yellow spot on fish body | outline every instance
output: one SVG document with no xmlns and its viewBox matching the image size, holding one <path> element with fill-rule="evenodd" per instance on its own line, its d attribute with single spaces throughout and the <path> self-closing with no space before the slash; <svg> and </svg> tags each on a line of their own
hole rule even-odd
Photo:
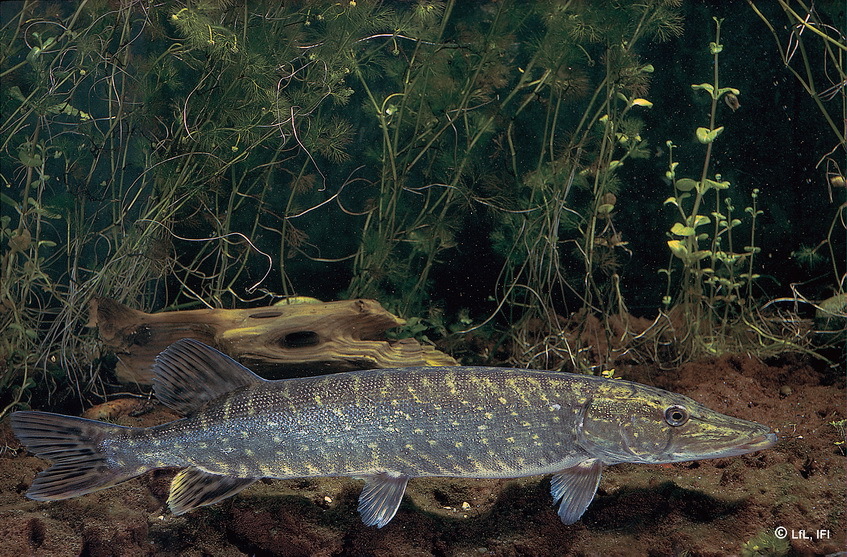
<svg viewBox="0 0 847 557">
<path fill-rule="evenodd" d="M 321 396 L 319 395 L 315 395 L 314 397 L 314 401 L 320 406 L 322 406 L 323 405 Z"/>
<path fill-rule="evenodd" d="M 461 442 L 456 442 L 455 445 L 456 448 L 461 448 L 463 447 L 463 443 Z"/>
<path fill-rule="evenodd" d="M 483 431 L 488 429 L 488 426 L 486 425 L 481 425 L 477 426 L 477 428 L 478 430 Z"/>
<path fill-rule="evenodd" d="M 413 433 L 418 434 L 423 434 L 424 432 L 424 430 L 420 428 L 415 428 L 413 431 Z"/>
<path fill-rule="evenodd" d="M 507 437 L 506 440 L 509 443 L 515 443 L 515 438 L 513 437 Z"/>
<path fill-rule="evenodd" d="M 452 395 L 457 395 L 458 391 L 456 387 L 455 374 L 456 373 L 450 372 L 444 375 L 444 383 L 447 387 Z"/>
<path fill-rule="evenodd" d="M 486 412 L 484 415 L 486 419 L 490 419 L 489 420 L 493 418 L 493 414 L 490 412 Z"/>
<path fill-rule="evenodd" d="M 507 402 L 507 400 L 503 397 L 499 397 L 498 400 L 500 403 L 505 405 Z"/>
<path fill-rule="evenodd" d="M 437 441 L 433 440 L 429 439 L 431 440 L 427 440 L 427 443 L 431 446 L 433 446 L 437 444 Z"/>
</svg>

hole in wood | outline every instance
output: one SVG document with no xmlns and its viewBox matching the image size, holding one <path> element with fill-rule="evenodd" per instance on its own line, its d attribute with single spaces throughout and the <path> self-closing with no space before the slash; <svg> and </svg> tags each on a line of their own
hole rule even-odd
<svg viewBox="0 0 847 557">
<path fill-rule="evenodd" d="M 250 318 L 258 319 L 273 318 L 278 317 L 283 314 L 281 311 L 273 310 L 267 311 L 262 311 L 250 314 Z"/>
<path fill-rule="evenodd" d="M 312 331 L 298 331 L 289 333 L 282 337 L 280 344 L 281 344 L 283 348 L 299 348 L 318 345 L 320 341 L 320 338 L 318 334 Z"/>
</svg>

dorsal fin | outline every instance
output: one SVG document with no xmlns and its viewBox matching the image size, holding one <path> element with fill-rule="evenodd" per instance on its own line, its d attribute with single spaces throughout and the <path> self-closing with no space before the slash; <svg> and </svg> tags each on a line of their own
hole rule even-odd
<svg viewBox="0 0 847 557">
<path fill-rule="evenodd" d="M 163 404 L 184 415 L 191 414 L 210 401 L 241 387 L 260 383 L 266 381 L 228 356 L 196 340 L 185 338 L 172 344 L 157 356 L 153 369 L 154 373 L 153 386 L 154 394 Z"/>
</svg>

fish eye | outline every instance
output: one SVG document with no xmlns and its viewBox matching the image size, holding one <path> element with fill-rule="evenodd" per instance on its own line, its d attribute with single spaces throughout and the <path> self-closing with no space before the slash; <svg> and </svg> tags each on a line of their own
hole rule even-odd
<svg viewBox="0 0 847 557">
<path fill-rule="evenodd" d="M 689 418 L 689 414 L 686 408 L 678 405 L 674 405 L 667 408 L 664 413 L 665 419 L 670 426 L 677 427 L 686 423 Z"/>
</svg>

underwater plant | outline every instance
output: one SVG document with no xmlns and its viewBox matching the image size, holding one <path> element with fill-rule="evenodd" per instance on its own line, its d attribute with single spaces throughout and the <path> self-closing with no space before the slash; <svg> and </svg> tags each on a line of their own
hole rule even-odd
<svg viewBox="0 0 847 557">
<path fill-rule="evenodd" d="M 672 328 L 677 361 L 684 361 L 703 355 L 714 355 L 733 350 L 745 350 L 760 354 L 777 352 L 788 349 L 805 350 L 791 334 L 772 330 L 767 322 L 756 311 L 753 286 L 759 275 L 755 271 L 755 257 L 762 249 L 756 245 L 756 226 L 758 217 L 763 214 L 758 203 L 760 190 L 754 187 L 750 193 L 750 205 L 744 208 L 749 224 L 749 240 L 739 250 L 734 231 L 743 221 L 733 215 L 735 208 L 731 194 L 731 181 L 711 172 L 713 148 L 725 128 L 717 123 L 718 106 L 728 98 L 730 109 L 738 103 L 739 90 L 720 84 L 720 55 L 725 47 L 721 43 L 721 19 L 713 18 L 715 25 L 715 40 L 708 45 L 712 60 L 712 83 L 692 84 L 692 89 L 706 94 L 709 98 L 708 124 L 697 128 L 695 133 L 696 141 L 705 148 L 700 173 L 697 179 L 680 176 L 680 162 L 674 159 L 675 144 L 667 142 L 669 162 L 666 178 L 673 185 L 674 193 L 663 203 L 674 208 L 677 220 L 669 230 L 667 244 L 671 254 L 669 266 L 659 271 L 667 276 L 667 285 L 663 303 L 668 315 L 662 314 L 659 320 L 666 324 L 651 331 L 652 335 L 660 334 L 667 327 Z M 756 337 L 751 339 L 747 331 L 752 331 Z"/>
<path fill-rule="evenodd" d="M 795 257 L 802 264 L 812 267 L 828 259 L 832 270 L 833 291 L 843 295 L 847 289 L 847 266 L 836 233 L 846 230 L 847 203 L 844 199 L 847 145 L 847 129 L 842 122 L 847 122 L 847 35 L 844 28 L 826 23 L 813 2 L 777 0 L 777 4 L 785 18 L 785 24 L 772 21 L 753 0 L 746 0 L 751 9 L 766 26 L 773 37 L 775 45 L 785 66 L 813 102 L 826 126 L 822 126 L 835 140 L 833 147 L 818 159 L 814 167 L 822 172 L 830 203 L 835 203 L 836 207 L 825 237 L 814 246 L 803 246 L 795 251 Z M 779 27 L 789 31 L 788 37 L 784 39 L 778 31 Z"/>
<path fill-rule="evenodd" d="M 494 144 L 507 153 L 506 177 L 488 176 L 488 190 L 496 193 L 485 201 L 501 211 L 492 233 L 493 246 L 506 260 L 501 276 L 499 304 L 507 309 L 514 364 L 556 368 L 585 369 L 597 363 L 584 355 L 583 327 L 593 319 L 628 314 L 620 291 L 619 267 L 630 254 L 626 241 L 615 225 L 615 207 L 622 188 L 619 172 L 629 159 L 649 157 L 646 141 L 641 136 L 642 122 L 638 113 L 653 106 L 644 96 L 654 67 L 638 58 L 638 45 L 649 39 L 665 40 L 679 34 L 682 28 L 677 2 L 656 2 L 622 6 L 612 3 L 570 4 L 543 14 L 544 32 L 522 74 L 534 76 L 507 128 L 495 137 Z M 519 124 L 532 121 L 543 122 L 542 129 L 534 132 L 520 130 Z M 574 331 L 567 316 L 577 311 L 582 315 Z M 611 353 L 597 355 L 601 360 L 612 361 Z M 607 327 L 603 333 L 608 339 L 616 334 Z M 532 140 L 515 141 L 519 135 Z"/>
<path fill-rule="evenodd" d="M 706 153 L 701 176 L 683 177 L 688 160 L 670 161 L 676 214 L 663 322 L 643 335 L 632 326 L 627 305 L 627 265 L 637 258 L 627 217 L 643 193 L 632 178 L 633 161 L 656 155 L 647 144 L 649 113 L 661 95 L 648 89 L 657 69 L 644 56 L 645 45 L 679 36 L 683 26 L 680 0 L 484 2 L 420 0 L 397 2 L 169 0 L 149 5 L 137 2 L 27 2 L 3 8 L 0 38 L 0 415 L 42 393 L 51 401 L 101 399 L 114 385 L 87 320 L 89 300 L 102 295 L 146 310 L 259 305 L 300 294 L 323 298 L 372 297 L 403 317 L 416 317 L 400 335 L 458 338 L 472 330 L 486 337 L 477 359 L 502 358 L 515 365 L 597 371 L 634 346 L 692 342 L 669 360 L 722 348 L 696 327 L 712 325 L 727 339 L 744 323 L 771 352 L 790 347 L 751 308 L 757 282 L 760 199 L 754 192 L 743 205 L 726 179 L 709 171 L 710 152 L 721 140 L 716 105 L 738 108 L 739 93 L 711 81 L 695 91 L 711 100 L 711 119 L 698 133 Z M 836 60 L 842 40 L 810 10 L 792 29 L 795 65 L 812 36 L 824 42 L 828 63 Z M 811 262 L 827 255 L 843 290 L 843 264 L 836 259 L 842 204 L 824 241 L 798 252 Z M 469 261 L 466 277 L 490 291 L 479 295 L 442 278 L 446 268 Z M 842 194 L 843 167 L 833 155 L 821 163 L 832 194 Z M 837 82 L 825 87 L 806 81 L 836 123 L 828 98 L 841 98 Z M 675 307 L 686 326 L 666 326 Z M 667 356 L 654 350 L 639 354 L 659 361 Z M 738 241 L 739 226 L 748 226 L 749 240 Z"/>
<path fill-rule="evenodd" d="M 329 182 L 323 164 L 346 160 L 352 127 L 342 116 L 322 112 L 323 106 L 347 103 L 353 91 L 344 83 L 350 71 L 351 51 L 366 31 L 386 25 L 385 10 L 364 1 L 355 10 L 332 2 L 313 2 L 306 6 L 287 6 L 274 2 L 237 5 L 227 2 L 204 1 L 195 3 L 167 2 L 145 7 L 138 3 L 25 3 L 0 28 L 0 74 L 2 78 L 0 144 L 3 189 L 0 233 L 4 246 L 0 276 L 0 414 L 25 403 L 34 386 L 57 398 L 102 396 L 110 377 L 98 371 L 97 341 L 85 328 L 89 301 L 93 296 L 105 296 L 147 308 L 226 307 L 294 293 L 287 269 L 293 258 L 319 259 L 304 221 L 335 203 L 346 211 L 338 197 L 348 182 Z"/>
<path fill-rule="evenodd" d="M 777 537 L 772 530 L 766 530 L 761 532 L 743 544 L 741 548 L 741 555 L 744 557 L 782 557 L 788 554 L 791 548 L 789 542 L 783 537 Z"/>
</svg>

